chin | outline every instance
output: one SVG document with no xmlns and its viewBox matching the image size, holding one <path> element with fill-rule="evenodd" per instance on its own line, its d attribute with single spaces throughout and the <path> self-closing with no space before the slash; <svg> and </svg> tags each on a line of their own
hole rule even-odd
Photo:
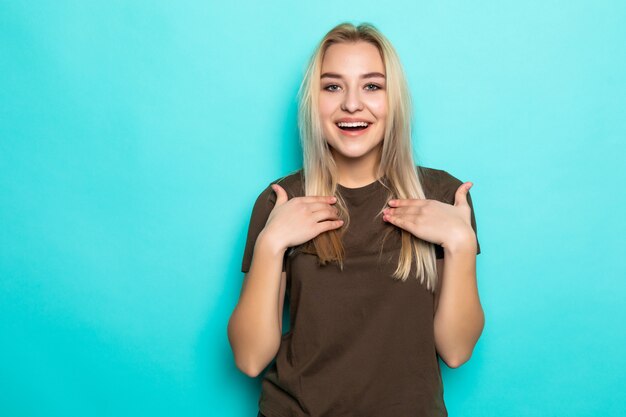
<svg viewBox="0 0 626 417">
<path fill-rule="evenodd" d="M 357 159 L 365 156 L 369 154 L 375 150 L 377 146 L 367 148 L 367 149 L 360 147 L 357 149 L 352 148 L 352 149 L 341 146 L 335 146 L 329 142 L 329 144 L 331 151 L 344 157 L 344 158 Z"/>
</svg>

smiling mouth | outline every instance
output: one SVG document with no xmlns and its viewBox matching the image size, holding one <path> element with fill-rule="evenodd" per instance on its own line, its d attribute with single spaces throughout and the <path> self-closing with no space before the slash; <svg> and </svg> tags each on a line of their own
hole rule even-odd
<svg viewBox="0 0 626 417">
<path fill-rule="evenodd" d="M 362 131 L 368 128 L 371 124 L 366 122 L 340 122 L 335 125 L 340 129 L 347 132 L 351 132 Z"/>
</svg>

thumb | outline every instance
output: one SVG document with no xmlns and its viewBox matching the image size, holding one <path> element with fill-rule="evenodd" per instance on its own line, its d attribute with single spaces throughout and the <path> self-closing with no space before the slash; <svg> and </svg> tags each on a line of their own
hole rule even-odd
<svg viewBox="0 0 626 417">
<path fill-rule="evenodd" d="M 279 185 L 277 184 L 272 184 L 271 186 L 275 193 L 277 197 L 275 206 L 278 206 L 283 204 L 289 200 L 287 192 Z"/>
<path fill-rule="evenodd" d="M 455 201 L 454 205 L 457 206 L 464 205 L 468 205 L 467 199 L 467 195 L 469 191 L 469 190 L 473 185 L 473 183 L 469 182 L 465 182 L 459 186 L 455 194 Z"/>
</svg>

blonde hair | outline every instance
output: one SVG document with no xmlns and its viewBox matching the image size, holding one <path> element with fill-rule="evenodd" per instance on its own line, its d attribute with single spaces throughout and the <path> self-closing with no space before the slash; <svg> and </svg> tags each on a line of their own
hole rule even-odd
<svg viewBox="0 0 626 417">
<path fill-rule="evenodd" d="M 345 202 L 337 190 L 338 173 L 336 165 L 323 134 L 318 109 L 322 61 L 326 51 L 332 45 L 338 43 L 355 43 L 361 41 L 367 42 L 377 47 L 385 67 L 388 113 L 377 177 L 389 191 L 387 201 L 394 198 L 403 199 L 424 199 L 425 195 L 412 156 L 411 133 L 412 105 L 407 82 L 398 56 L 390 41 L 371 24 L 363 23 L 357 26 L 345 22 L 336 26 L 326 34 L 315 49 L 311 57 L 298 93 L 298 123 L 303 153 L 303 184 L 304 195 L 334 195 L 338 198 L 335 206 L 339 211 L 339 217 L 344 220 L 344 227 L 322 233 L 307 244 L 308 250 L 316 254 L 321 265 L 334 261 L 338 262 L 342 271 L 345 252 L 341 237 L 349 226 L 350 218 Z M 408 280 L 414 259 L 416 264 L 416 278 L 432 292 L 436 290 L 437 278 L 434 244 L 415 237 L 402 228 L 401 233 L 401 247 L 397 267 L 393 274 L 394 279 Z M 382 215 L 385 205 L 378 212 L 377 217 Z"/>
</svg>

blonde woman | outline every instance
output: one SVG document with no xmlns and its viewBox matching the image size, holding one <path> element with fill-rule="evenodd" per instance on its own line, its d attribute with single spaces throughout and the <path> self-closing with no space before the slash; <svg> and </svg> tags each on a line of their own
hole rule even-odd
<svg viewBox="0 0 626 417">
<path fill-rule="evenodd" d="M 309 416 L 314 417 L 352 416 L 365 417 L 446 416 L 438 356 L 452 369 L 468 361 L 485 324 L 476 284 L 476 255 L 480 252 L 469 189 L 473 183 L 462 182 L 445 171 L 414 164 L 411 143 L 411 101 L 400 61 L 392 45 L 373 25 L 341 23 L 326 34 L 312 56 L 299 92 L 299 125 L 303 151 L 303 168 L 272 182 L 259 194 L 252 211 L 242 265 L 245 276 L 240 298 L 229 322 L 228 335 L 237 367 L 252 378 L 264 372 L 258 415 L 269 417 Z M 290 330 L 283 334 L 282 321 L 285 296 L 290 300 Z"/>
</svg>

